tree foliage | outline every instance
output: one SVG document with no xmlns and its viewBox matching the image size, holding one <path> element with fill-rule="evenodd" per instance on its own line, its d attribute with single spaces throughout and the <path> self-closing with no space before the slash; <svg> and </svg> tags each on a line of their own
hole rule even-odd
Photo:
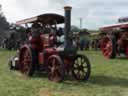
<svg viewBox="0 0 128 96">
<path fill-rule="evenodd" d="M 3 14 L 1 4 L 0 6 L 0 46 L 3 46 L 4 48 L 11 49 L 17 49 L 22 42 L 25 41 L 26 37 L 26 32 L 24 27 L 20 26 L 17 25 L 12 23 L 13 24 L 10 24 L 8 23 L 6 18 Z"/>
<path fill-rule="evenodd" d="M 12 50 L 10 49 L 17 49 L 20 47 L 20 43 L 21 44 L 26 40 L 27 36 L 27 34 L 25 30 L 26 30 L 24 27 L 16 25 L 17 24 L 10 24 L 10 28 L 11 32 L 9 37 L 7 39 L 6 37 L 5 48 Z"/>
<path fill-rule="evenodd" d="M 73 25 L 71 27 L 71 32 L 79 32 L 80 30 L 77 26 Z"/>
<path fill-rule="evenodd" d="M 1 4 L 0 7 L 0 31 L 7 30 L 9 29 L 9 24 L 6 19 L 4 15 L 3 14 Z"/>
</svg>

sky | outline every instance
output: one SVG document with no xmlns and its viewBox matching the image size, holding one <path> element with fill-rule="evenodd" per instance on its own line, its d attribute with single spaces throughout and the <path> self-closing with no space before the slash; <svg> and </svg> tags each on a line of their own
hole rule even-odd
<svg viewBox="0 0 128 96">
<path fill-rule="evenodd" d="M 63 7 L 66 5 L 68 5 L 72 6 L 72 25 L 80 26 L 80 18 L 82 18 L 82 28 L 95 29 L 97 29 L 102 26 L 112 24 L 117 23 L 118 18 L 123 17 L 127 17 L 128 15 L 128 0 L 0 0 L 0 4 L 2 4 L 2 9 L 8 21 L 11 22 L 15 23 L 16 21 L 24 19 L 29 17 L 36 16 L 40 14 L 47 13 L 57 13 L 63 15 L 64 15 L 64 11 Z"/>
</svg>

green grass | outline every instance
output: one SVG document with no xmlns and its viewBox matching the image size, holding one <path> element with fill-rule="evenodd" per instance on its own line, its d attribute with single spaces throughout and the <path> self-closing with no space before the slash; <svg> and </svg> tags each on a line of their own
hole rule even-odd
<svg viewBox="0 0 128 96">
<path fill-rule="evenodd" d="M 110 60 L 105 59 L 99 51 L 90 51 L 84 52 L 89 58 L 92 68 L 91 76 L 88 82 L 82 82 L 74 80 L 66 79 L 64 82 L 60 83 L 55 83 L 48 81 L 48 80 L 46 76 L 39 75 L 35 75 L 35 76 L 31 78 L 27 78 L 21 75 L 19 72 L 15 71 L 10 71 L 7 64 L 8 63 L 8 59 L 16 53 L 13 51 L 0 50 L 0 96 L 128 96 L 128 60 L 124 57 L 116 59 Z"/>
</svg>

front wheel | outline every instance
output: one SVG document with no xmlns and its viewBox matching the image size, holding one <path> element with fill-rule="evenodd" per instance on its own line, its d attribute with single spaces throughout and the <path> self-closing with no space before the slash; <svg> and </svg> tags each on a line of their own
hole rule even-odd
<svg viewBox="0 0 128 96">
<path fill-rule="evenodd" d="M 65 69 L 64 64 L 60 57 L 56 55 L 53 55 L 49 57 L 48 60 L 48 79 L 55 82 L 61 82 L 64 78 L 64 74 L 65 72 L 64 67 Z"/>
<path fill-rule="evenodd" d="M 78 55 L 75 57 L 75 61 L 74 61 L 72 73 L 74 77 L 78 80 L 85 80 L 85 81 L 89 79 L 91 71 L 91 66 L 89 61 L 87 57 L 83 55 Z"/>
</svg>

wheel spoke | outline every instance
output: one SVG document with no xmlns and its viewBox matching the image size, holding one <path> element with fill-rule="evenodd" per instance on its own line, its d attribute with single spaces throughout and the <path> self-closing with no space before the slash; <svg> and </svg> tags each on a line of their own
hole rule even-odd
<svg viewBox="0 0 128 96">
<path fill-rule="evenodd" d="M 78 65 L 79 65 L 79 64 L 78 60 L 74 60 L 77 62 L 74 64 Z"/>
<path fill-rule="evenodd" d="M 83 64 L 83 58 L 81 58 L 81 67 Z"/>
<path fill-rule="evenodd" d="M 103 49 L 103 51 L 106 51 L 107 49 L 106 45 Z"/>
<path fill-rule="evenodd" d="M 83 64 L 83 68 L 87 68 L 87 65 L 85 61 Z"/>
<path fill-rule="evenodd" d="M 89 70 L 87 68 L 83 68 L 83 70 L 85 73 Z"/>
<path fill-rule="evenodd" d="M 78 70 L 77 73 L 78 78 L 80 78 L 80 70 Z"/>
<path fill-rule="evenodd" d="M 107 51 L 103 53 L 105 54 L 103 55 L 108 56 L 108 52 Z"/>
<path fill-rule="evenodd" d="M 82 70 L 80 72 L 80 79 L 84 78 L 84 74 Z"/>
<path fill-rule="evenodd" d="M 55 66 L 56 62 L 56 60 L 57 59 L 53 58 L 52 65 Z"/>
<path fill-rule="evenodd" d="M 56 70 L 54 74 L 56 78 L 59 78 L 59 72 L 57 71 Z"/>
</svg>

